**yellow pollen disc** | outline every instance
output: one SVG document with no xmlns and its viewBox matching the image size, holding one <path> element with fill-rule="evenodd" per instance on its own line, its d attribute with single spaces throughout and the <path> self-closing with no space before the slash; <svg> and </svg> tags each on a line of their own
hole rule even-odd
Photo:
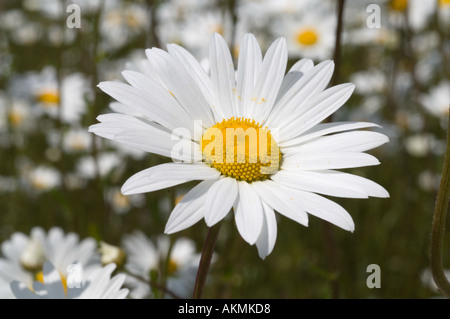
<svg viewBox="0 0 450 319">
<path fill-rule="evenodd" d="M 250 182 L 264 180 L 278 171 L 280 164 L 282 155 L 277 144 L 268 130 L 258 123 L 253 120 L 242 118 L 232 118 L 218 123 L 206 130 L 202 137 L 201 144 L 203 159 L 205 163 L 221 172 L 221 174 L 242 181 Z"/>
<path fill-rule="evenodd" d="M 408 5 L 408 0 L 391 0 L 389 4 L 389 5 L 392 10 L 399 11 L 405 11 Z"/>
<path fill-rule="evenodd" d="M 35 276 L 36 281 L 38 281 L 44 284 L 44 278 L 43 271 L 39 271 Z M 67 281 L 65 277 L 61 273 L 60 275 L 62 284 L 64 289 L 65 295 L 67 295 Z"/>
<path fill-rule="evenodd" d="M 443 7 L 444 6 L 450 5 L 450 0 L 439 0 L 439 6 Z"/>
<path fill-rule="evenodd" d="M 37 96 L 38 100 L 46 106 L 51 105 L 58 104 L 60 100 L 58 92 L 52 91 L 48 90 L 50 91 L 44 91 L 40 94 Z"/>
<path fill-rule="evenodd" d="M 309 28 L 308 29 L 304 29 L 299 31 L 296 35 L 296 40 L 299 44 L 307 46 L 310 46 L 316 44 L 318 40 L 318 34 L 315 29 Z"/>
</svg>

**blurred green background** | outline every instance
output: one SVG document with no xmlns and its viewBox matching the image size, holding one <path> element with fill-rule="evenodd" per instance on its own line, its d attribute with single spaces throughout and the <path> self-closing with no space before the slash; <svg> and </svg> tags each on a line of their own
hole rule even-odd
<svg viewBox="0 0 450 319">
<path fill-rule="evenodd" d="M 96 87 L 100 81 L 118 79 L 127 62 L 135 62 L 145 57 L 143 49 L 175 42 L 184 46 L 201 60 L 207 57 L 209 37 L 213 31 L 222 33 L 236 54 L 240 39 L 245 32 L 254 33 L 264 50 L 279 36 L 286 37 L 290 51 L 289 66 L 304 56 L 316 62 L 333 58 L 338 1 L 270 1 L 266 0 L 160 1 L 75 1 L 81 9 L 81 28 L 69 28 L 66 23 L 73 11 L 65 11 L 72 1 L 0 0 L 0 242 L 7 240 L 16 231 L 28 234 L 33 226 L 40 226 L 46 229 L 55 226 L 119 246 L 122 236 L 138 229 L 150 237 L 162 234 L 173 202 L 187 191 L 190 185 L 128 198 L 117 193 L 124 181 L 136 172 L 167 160 L 154 155 L 131 152 L 90 134 L 79 133 L 95 123 L 98 115 L 107 112 L 111 99 Z M 232 219 L 228 218 L 222 227 L 216 249 L 217 256 L 204 296 L 210 298 L 427 298 L 439 295 L 422 279 L 429 266 L 431 225 L 436 195 L 443 164 L 449 100 L 449 57 L 450 3 L 444 0 L 394 1 L 362 1 L 346 0 L 344 8 L 342 38 L 334 83 L 354 82 L 357 88 L 350 100 L 334 115 L 332 120 L 375 122 L 383 127 L 375 129 L 389 136 L 391 142 L 370 152 L 380 159 L 381 165 L 348 171 L 373 180 L 386 188 L 391 196 L 387 199 L 332 199 L 347 209 L 355 221 L 356 231 L 350 234 L 310 215 L 310 226 L 306 228 L 278 214 L 278 238 L 273 252 L 263 261 L 258 256 L 256 248 L 248 245 L 240 236 Z M 316 17 L 311 28 L 330 25 L 319 37 L 332 39 L 315 51 L 295 46 L 295 32 L 310 15 Z M 192 227 L 169 237 L 186 237 L 194 239 L 200 252 L 207 233 L 207 225 L 202 221 Z M 366 283 L 370 263 L 381 267 L 381 288 L 368 289 Z M 369 4 L 378 4 L 380 28 L 371 28 L 366 24 L 372 13 L 366 10 Z M 444 265 L 450 265 L 450 247 L 445 236 Z"/>
</svg>

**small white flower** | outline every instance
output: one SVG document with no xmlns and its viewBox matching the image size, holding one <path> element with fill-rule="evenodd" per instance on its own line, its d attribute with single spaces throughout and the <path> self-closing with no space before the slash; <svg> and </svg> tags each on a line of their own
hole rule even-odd
<svg viewBox="0 0 450 319">
<path fill-rule="evenodd" d="M 128 212 L 132 207 L 138 207 L 142 206 L 146 198 L 141 194 L 132 195 L 128 196 L 122 194 L 118 187 L 106 190 L 106 199 L 111 205 L 114 212 L 118 214 L 124 214 Z"/>
<path fill-rule="evenodd" d="M 106 264 L 114 263 L 117 265 L 122 265 L 126 257 L 125 252 L 117 246 L 111 245 L 105 242 L 101 241 L 100 244 L 99 250 L 101 257 L 101 261 L 103 265 L 108 265 Z"/>
<path fill-rule="evenodd" d="M 61 181 L 61 176 L 59 171 L 53 168 L 45 166 L 39 166 L 32 169 L 28 174 L 27 179 L 32 188 L 37 191 L 46 191 L 54 188 L 59 186 Z"/>
<path fill-rule="evenodd" d="M 63 77 L 59 86 L 55 69 L 51 67 L 45 67 L 40 73 L 29 75 L 28 83 L 30 86 L 29 90 L 37 104 L 40 108 L 41 112 L 55 118 L 60 117 L 61 121 L 72 125 L 79 122 L 86 111 L 85 95 L 89 92 L 87 82 L 83 75 L 77 73 L 68 75 Z"/>
<path fill-rule="evenodd" d="M 91 146 L 92 142 L 92 136 L 88 133 L 86 129 L 82 129 L 78 128 L 79 129 L 71 129 L 66 133 L 64 134 L 63 141 L 63 147 L 66 152 L 71 153 L 81 152 L 89 150 Z"/>
<path fill-rule="evenodd" d="M 125 266 L 128 271 L 146 280 L 150 280 L 150 273 L 153 271 L 157 273 L 165 272 L 167 288 L 178 296 L 184 298 L 190 298 L 192 295 L 192 290 L 194 286 L 198 265 L 200 257 L 196 250 L 195 243 L 191 240 L 184 238 L 180 238 L 176 240 L 170 250 L 170 239 L 165 236 L 161 236 L 156 239 L 156 243 L 153 242 L 140 231 L 137 231 L 132 234 L 123 237 L 122 244 L 127 256 L 127 262 Z M 151 296 L 151 292 L 148 284 L 131 277 L 127 282 L 132 289 L 130 295 L 133 298 L 145 298 Z M 166 265 L 167 269 L 161 269 L 161 265 Z M 168 293 L 164 297 L 171 297 Z M 167 256 L 170 251 L 171 256 Z"/>
<path fill-rule="evenodd" d="M 68 276 L 68 268 L 71 264 L 78 263 L 83 269 L 84 274 L 88 275 L 96 269 L 101 267 L 99 256 L 96 251 L 96 243 L 94 239 L 88 238 L 80 241 L 78 235 L 74 233 L 69 233 L 65 234 L 60 228 L 56 227 L 51 228 L 47 233 L 40 227 L 34 227 L 31 231 L 30 236 L 17 232 L 12 235 L 10 239 L 2 243 L 1 248 L 3 258 L 0 258 L 0 298 L 11 298 L 12 296 L 9 284 L 15 280 L 20 282 L 26 287 L 32 287 L 33 280 L 42 280 L 42 268 L 45 262 L 49 261 L 58 272 L 62 281 L 65 282 Z"/>
<path fill-rule="evenodd" d="M 442 81 L 436 86 L 430 89 L 429 93 L 420 97 L 420 99 L 423 105 L 428 112 L 433 115 L 444 120 L 447 120 L 450 109 L 450 81 Z"/>
<path fill-rule="evenodd" d="M 18 299 L 125 299 L 129 293 L 128 289 L 121 289 L 126 276 L 122 273 L 111 278 L 111 276 L 116 267 L 116 264 L 109 264 L 103 268 L 97 269 L 91 273 L 80 283 L 80 287 L 68 287 L 66 293 L 65 285 L 58 271 L 50 262 L 46 262 L 43 267 L 43 282 L 37 281 L 33 283 L 33 291 L 29 289 L 26 285 L 18 281 L 11 282 L 11 289 L 14 295 Z"/>
<path fill-rule="evenodd" d="M 375 70 L 370 70 L 353 73 L 350 78 L 351 82 L 355 84 L 357 93 L 365 95 L 380 93 L 385 89 L 387 85 L 386 74 L 378 70 L 374 69 Z"/>
<path fill-rule="evenodd" d="M 282 20 L 278 34 L 285 34 L 286 36 L 288 52 L 291 56 L 296 57 L 308 58 L 316 60 L 322 60 L 331 58 L 334 46 L 336 22 L 335 15 L 327 14 L 322 14 L 316 10 L 311 12 L 309 11 L 298 20 L 292 17 L 292 20 L 288 18 Z"/>
<path fill-rule="evenodd" d="M 101 177 L 103 177 L 110 173 L 112 170 L 121 164 L 121 157 L 114 153 L 110 152 L 101 154 L 97 157 L 98 163 L 98 167 L 95 160 L 92 156 L 86 156 L 81 158 L 77 165 L 77 172 L 81 177 L 89 179 L 95 178 L 97 172 L 97 166 L 99 171 L 98 172 Z"/>
</svg>

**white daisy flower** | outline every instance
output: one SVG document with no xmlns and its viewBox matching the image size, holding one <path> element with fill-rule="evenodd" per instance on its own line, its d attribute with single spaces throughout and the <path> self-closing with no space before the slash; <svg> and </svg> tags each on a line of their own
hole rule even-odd
<svg viewBox="0 0 450 319">
<path fill-rule="evenodd" d="M 40 227 L 36 227 L 31 230 L 30 236 L 17 232 L 12 235 L 10 239 L 2 243 L 1 247 L 1 251 L 4 258 L 0 258 L 0 298 L 11 298 L 12 294 L 8 284 L 15 280 L 20 282 L 27 287 L 32 287 L 34 280 L 42 281 L 43 276 L 42 269 L 44 263 L 48 261 L 56 268 L 60 275 L 62 282 L 66 282 L 70 265 L 77 263 L 82 266 L 83 272 L 87 275 L 101 266 L 99 257 L 96 251 L 96 243 L 94 239 L 88 238 L 80 241 L 78 235 L 74 233 L 70 233 L 64 234 L 61 228 L 55 227 L 50 229 L 47 233 Z"/>
<path fill-rule="evenodd" d="M 74 153 L 81 152 L 89 150 L 92 144 L 92 139 L 88 132 L 84 129 L 78 128 L 71 128 L 68 132 L 64 134 L 63 141 L 63 148 L 66 152 L 70 153 Z"/>
<path fill-rule="evenodd" d="M 87 82 L 83 75 L 77 73 L 66 76 L 61 80 L 61 85 L 59 88 L 56 71 L 53 67 L 45 67 L 40 74 L 34 74 L 28 79 L 31 93 L 37 103 L 40 107 L 42 113 L 46 114 L 54 118 L 60 116 L 62 122 L 73 125 L 75 123 L 79 122 L 86 110 L 85 96 L 88 92 Z M 61 106 L 61 112 L 59 109 Z"/>
<path fill-rule="evenodd" d="M 117 49 L 125 45 L 130 38 L 147 29 L 150 22 L 150 17 L 146 8 L 146 7 L 139 3 L 135 3 L 123 4 L 119 3 L 113 6 L 110 6 L 103 12 L 100 27 L 102 38 L 101 44 L 105 50 Z"/>
<path fill-rule="evenodd" d="M 447 120 L 450 109 L 450 81 L 444 80 L 434 87 L 430 89 L 429 93 L 421 96 L 420 100 L 427 111 L 431 114 L 445 121 Z"/>
<path fill-rule="evenodd" d="M 141 194 L 130 195 L 130 196 L 123 195 L 118 187 L 113 187 L 105 191 L 105 198 L 110 204 L 114 212 L 118 214 L 124 214 L 131 210 L 134 207 L 141 207 L 145 201 L 145 197 Z"/>
<path fill-rule="evenodd" d="M 51 167 L 45 166 L 38 166 L 33 168 L 26 177 L 28 182 L 33 189 L 37 191 L 46 191 L 54 188 L 59 186 L 61 181 L 61 175 L 58 170 Z"/>
<path fill-rule="evenodd" d="M 149 192 L 196 180 L 203 180 L 182 198 L 171 214 L 164 232 L 170 234 L 186 229 L 204 218 L 207 226 L 211 227 L 226 217 L 232 207 L 238 232 L 251 245 L 256 244 L 260 256 L 264 258 L 273 250 L 277 232 L 275 210 L 303 225 L 308 226 L 308 213 L 328 221 L 348 231 L 354 231 L 353 219 L 340 205 L 318 194 L 352 198 L 389 197 L 386 190 L 370 180 L 335 170 L 380 164 L 376 158 L 363 152 L 388 142 L 387 136 L 375 132 L 361 131 L 345 132 L 352 130 L 378 126 L 371 123 L 320 123 L 344 104 L 354 91 L 354 84 L 343 84 L 326 89 L 333 72 L 333 61 L 326 61 L 314 66 L 311 60 L 305 59 L 298 62 L 285 74 L 287 59 L 286 41 L 281 37 L 271 45 L 264 57 L 255 38 L 250 34 L 246 35 L 241 46 L 237 71 L 234 67 L 229 49 L 221 36 L 214 33 L 210 47 L 210 74 L 206 73 L 194 57 L 177 45 L 168 45 L 168 52 L 156 48 L 147 50 L 148 66 L 154 76 L 124 70 L 123 75 L 130 84 L 103 81 L 98 87 L 129 108 L 129 113 L 137 112 L 143 115 L 109 114 L 98 116 L 100 123 L 90 127 L 90 131 L 100 136 L 149 152 L 169 157 L 176 162 L 157 165 L 136 174 L 126 181 L 121 190 L 126 195 Z M 227 146 L 226 137 L 231 130 L 230 141 Z M 246 133 L 251 141 L 244 144 Z M 235 135 L 242 141 L 236 145 Z"/>
<path fill-rule="evenodd" d="M 180 238 L 175 241 L 172 248 L 170 249 L 170 239 L 162 235 L 156 239 L 156 244 L 140 231 L 136 231 L 132 234 L 124 236 L 122 241 L 122 245 L 127 256 L 127 262 L 125 266 L 130 273 L 146 280 L 150 280 L 150 272 L 160 273 L 164 271 L 161 266 L 166 264 L 167 268 L 165 271 L 166 277 L 166 287 L 172 292 L 178 296 L 184 298 L 191 298 L 200 257 L 196 250 L 195 243 L 191 240 L 184 238 Z M 131 288 L 130 297 L 140 299 L 153 295 L 148 284 L 136 278 L 128 277 L 126 282 Z M 170 254 L 168 259 L 166 258 L 170 250 Z M 171 297 L 166 293 L 165 297 Z"/>
<path fill-rule="evenodd" d="M 76 283 L 71 287 L 65 288 L 66 283 L 62 280 L 58 271 L 50 262 L 45 262 L 43 269 L 43 282 L 35 281 L 31 290 L 24 284 L 18 281 L 13 281 L 10 286 L 14 296 L 18 299 L 125 299 L 129 293 L 128 289 L 121 289 L 126 276 L 122 273 L 111 278 L 111 276 L 116 267 L 116 264 L 110 264 L 102 268 L 97 269 L 84 279 L 82 277 L 77 288 Z"/>
<path fill-rule="evenodd" d="M 104 177 L 121 164 L 121 157 L 111 152 L 99 154 L 97 158 L 98 164 L 99 173 L 100 177 Z M 83 156 L 77 164 L 76 171 L 79 176 L 87 179 L 91 179 L 96 177 L 97 171 L 97 166 L 95 158 L 91 156 Z"/>
<path fill-rule="evenodd" d="M 276 33 L 286 35 L 287 45 L 289 56 L 308 58 L 322 60 L 330 58 L 332 55 L 335 39 L 336 17 L 328 12 L 324 12 L 317 10 L 312 10 L 301 16 L 300 18 L 296 16 L 289 16 L 281 21 Z"/>
</svg>

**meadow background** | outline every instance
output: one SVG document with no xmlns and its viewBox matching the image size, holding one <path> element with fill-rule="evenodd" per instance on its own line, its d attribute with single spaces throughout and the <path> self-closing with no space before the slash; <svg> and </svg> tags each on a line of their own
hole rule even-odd
<svg viewBox="0 0 450 319">
<path fill-rule="evenodd" d="M 278 214 L 278 238 L 273 252 L 264 260 L 239 235 L 232 219 L 228 219 L 222 227 L 216 247 L 216 257 L 204 295 L 208 298 L 427 298 L 439 296 L 426 278 L 429 266 L 431 223 L 444 155 L 450 90 L 449 78 L 450 70 L 450 3 L 446 0 L 361 1 L 353 0 L 298 1 L 292 0 L 156 0 L 128 1 L 0 0 L 0 242 L 8 240 L 15 231 L 28 234 L 35 225 L 47 230 L 56 225 L 64 230 L 119 246 L 124 235 L 140 230 L 151 238 L 161 235 L 173 205 L 189 188 L 189 184 L 157 192 L 127 197 L 120 194 L 120 186 L 134 173 L 166 160 L 155 155 L 141 153 L 120 147 L 86 132 L 100 114 L 110 112 L 111 99 L 97 88 L 99 81 L 122 80 L 120 73 L 128 63 L 136 63 L 145 57 L 144 49 L 174 43 L 182 45 L 207 65 L 209 37 L 214 32 L 222 33 L 237 58 L 241 36 L 248 31 L 256 36 L 264 52 L 273 40 L 281 36 L 287 39 L 289 54 L 288 67 L 303 57 L 312 58 L 315 63 L 335 58 L 336 67 L 333 83 L 353 82 L 357 89 L 345 105 L 332 116 L 334 121 L 369 121 L 383 126 L 375 129 L 389 136 L 391 142 L 369 152 L 379 158 L 381 165 L 348 171 L 376 181 L 389 191 L 390 199 L 334 199 L 353 216 L 357 230 L 350 233 L 310 216 L 310 226 L 306 228 Z M 207 234 L 207 225 L 202 221 L 188 229 L 170 236 L 171 240 L 182 237 L 193 239 L 199 253 Z M 381 270 L 381 288 L 369 289 L 366 284 L 369 264 L 378 264 Z M 81 28 L 69 28 L 67 22 L 71 12 L 65 11 L 72 2 L 81 8 Z M 298 42 L 298 32 L 306 27 L 317 33 L 316 43 L 305 45 Z M 380 27 L 369 27 L 370 14 L 366 9 L 371 3 L 380 7 Z M 335 48 L 338 3 L 344 4 L 339 51 Z M 449 236 L 445 236 L 444 264 L 450 268 Z"/>
</svg>

